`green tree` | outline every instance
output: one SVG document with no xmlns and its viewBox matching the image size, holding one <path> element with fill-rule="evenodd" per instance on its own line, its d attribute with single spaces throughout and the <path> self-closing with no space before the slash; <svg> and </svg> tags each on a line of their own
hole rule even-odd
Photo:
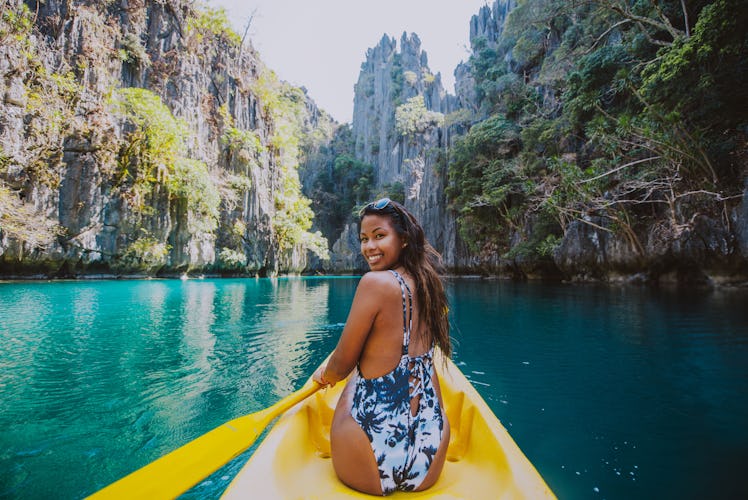
<svg viewBox="0 0 748 500">
<path fill-rule="evenodd" d="M 160 187 L 165 187 L 172 199 L 185 201 L 188 212 L 188 226 L 192 232 L 211 232 L 217 227 L 220 199 L 217 187 L 204 162 L 189 158 L 186 153 L 187 130 L 184 124 L 175 118 L 159 96 L 146 89 L 138 88 L 122 88 L 113 95 L 113 103 L 131 127 L 124 137 L 118 158 L 119 168 L 117 178 L 131 207 L 141 214 L 150 211 L 149 198 L 157 193 Z"/>
<path fill-rule="evenodd" d="M 677 237 L 691 225 L 688 214 L 696 211 L 716 216 L 737 201 L 743 181 L 737 153 L 747 121 L 745 84 L 748 68 L 748 35 L 744 27 L 748 21 L 748 7 L 738 0 L 633 2 L 609 0 L 579 3 L 556 0 L 524 0 L 510 13 L 500 40 L 494 43 L 478 38 L 470 61 L 482 112 L 491 114 L 456 143 L 450 154 L 450 199 L 459 214 L 462 235 L 476 242 L 506 242 L 503 228 L 539 217 L 550 217 L 564 229 L 573 219 L 624 235 L 639 252 L 643 249 L 638 239 L 645 224 L 658 224 L 664 236 Z M 507 124 L 520 135 L 512 152 L 506 155 Z M 556 234 L 550 225 L 546 236 L 540 242 Z"/>
<path fill-rule="evenodd" d="M 444 114 L 427 110 L 422 94 L 409 99 L 403 104 L 397 107 L 395 111 L 395 127 L 397 132 L 403 136 L 413 137 L 417 134 L 425 132 L 429 128 L 441 126 L 444 122 Z"/>
<path fill-rule="evenodd" d="M 25 203 L 18 195 L 10 189 L 0 180 L 0 236 L 13 239 L 27 244 L 32 248 L 44 248 L 53 243 L 55 238 L 62 233 L 61 229 L 55 222 L 36 210 L 33 206 Z"/>
<path fill-rule="evenodd" d="M 521 146 L 518 127 L 503 115 L 495 115 L 475 125 L 465 136 L 457 140 L 452 150 L 448 171 L 449 183 L 446 194 L 452 201 L 452 207 L 458 212 L 458 223 L 462 237 L 473 250 L 479 250 L 488 242 L 507 236 L 507 229 L 515 224 L 516 217 L 524 199 L 524 177 L 517 169 L 517 163 L 514 159 Z M 496 221 L 504 221 L 501 225 Z"/>
<path fill-rule="evenodd" d="M 305 97 L 302 90 L 280 81 L 274 73 L 263 67 L 253 88 L 263 106 L 263 112 L 271 119 L 274 126 L 274 132 L 270 140 L 270 153 L 275 156 L 280 175 L 279 187 L 274 196 L 275 212 L 271 220 L 278 247 L 282 252 L 286 252 L 297 246 L 307 249 L 324 259 L 328 258 L 327 242 L 320 232 L 310 232 L 314 215 L 310 200 L 302 194 L 298 171 L 300 153 L 300 145 L 303 135 L 303 127 L 302 118 L 305 114 Z"/>
</svg>

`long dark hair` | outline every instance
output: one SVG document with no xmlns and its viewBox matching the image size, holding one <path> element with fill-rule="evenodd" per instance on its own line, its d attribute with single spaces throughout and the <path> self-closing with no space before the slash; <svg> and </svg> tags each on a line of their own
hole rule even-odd
<svg viewBox="0 0 748 500">
<path fill-rule="evenodd" d="M 365 206 L 359 214 L 359 233 L 361 221 L 365 215 L 377 215 L 389 217 L 396 232 L 406 245 L 401 252 L 399 262 L 414 279 L 420 321 L 424 323 L 428 344 L 435 343 L 446 357 L 451 357 L 451 343 L 449 334 L 448 303 L 440 274 L 443 270 L 441 255 L 427 242 L 423 229 L 414 216 L 402 205 L 394 201 L 385 199 Z M 387 201 L 382 208 L 377 208 L 385 201 Z"/>
</svg>

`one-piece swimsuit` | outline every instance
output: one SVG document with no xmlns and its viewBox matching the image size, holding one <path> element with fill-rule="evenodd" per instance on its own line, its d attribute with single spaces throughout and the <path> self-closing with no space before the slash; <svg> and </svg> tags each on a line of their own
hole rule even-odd
<svg viewBox="0 0 748 500">
<path fill-rule="evenodd" d="M 433 344 L 426 353 L 419 356 L 410 356 L 408 352 L 412 322 L 413 302 L 411 290 L 400 274 L 391 269 L 401 288 L 403 308 L 403 337 L 401 357 L 397 366 L 390 372 L 380 377 L 369 379 L 362 376 L 358 370 L 351 412 L 352 416 L 368 437 L 378 466 L 382 491 L 385 496 L 397 490 L 412 491 L 422 483 L 432 463 L 442 439 L 444 419 L 438 397 L 433 384 L 434 373 Z M 417 401 L 417 408 L 412 409 L 411 400 Z"/>
</svg>

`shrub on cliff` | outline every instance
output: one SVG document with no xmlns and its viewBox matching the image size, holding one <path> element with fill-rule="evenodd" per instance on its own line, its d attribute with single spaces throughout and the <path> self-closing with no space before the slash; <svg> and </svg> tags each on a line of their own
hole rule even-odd
<svg viewBox="0 0 748 500">
<path fill-rule="evenodd" d="M 185 125 L 175 118 L 159 96 L 144 88 L 124 88 L 114 92 L 113 103 L 130 126 L 124 137 L 118 158 L 119 171 L 116 178 L 135 212 L 149 211 L 148 200 L 150 195 L 161 186 L 165 187 L 172 198 L 186 202 L 188 214 L 188 227 L 193 232 L 211 232 L 217 227 L 220 199 L 217 188 L 204 162 L 189 158 L 186 154 L 188 135 Z"/>
</svg>

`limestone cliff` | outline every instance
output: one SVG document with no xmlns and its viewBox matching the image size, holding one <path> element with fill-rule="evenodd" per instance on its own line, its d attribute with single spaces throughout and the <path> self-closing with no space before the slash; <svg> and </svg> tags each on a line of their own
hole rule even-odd
<svg viewBox="0 0 748 500">
<path fill-rule="evenodd" d="M 395 39 L 385 35 L 375 47 L 368 50 L 354 89 L 354 105 L 352 127 L 354 152 L 357 159 L 374 166 L 372 197 L 388 195 L 403 202 L 422 222 L 429 240 L 444 255 L 446 265 L 455 266 L 456 233 L 454 217 L 448 209 L 444 191 L 446 151 L 449 131 L 444 126 L 444 116 L 455 109 L 456 99 L 444 91 L 440 74 L 433 75 L 428 65 L 428 58 L 417 35 L 402 33 L 399 45 Z M 333 248 L 333 265 L 340 271 L 365 269 L 365 263 L 358 257 L 355 224 L 351 222 Z M 397 111 L 409 110 L 410 116 L 402 115 L 401 120 L 410 120 L 410 128 L 397 123 Z"/>
<path fill-rule="evenodd" d="M 469 23 L 472 56 L 455 69 L 455 97 L 444 92 L 439 75 L 432 75 L 416 34 L 403 34 L 399 42 L 386 35 L 366 55 L 355 90 L 352 132 L 356 159 L 374 166 L 372 199 L 382 195 L 399 196 L 424 224 L 428 238 L 444 256 L 447 267 L 456 272 L 495 274 L 516 278 L 548 278 L 574 280 L 625 280 L 655 282 L 739 282 L 748 280 L 747 189 L 730 187 L 730 178 L 746 185 L 744 134 L 733 129 L 735 150 L 723 159 L 725 172 L 721 192 L 686 188 L 663 209 L 664 201 L 643 199 L 622 210 L 628 219 L 621 222 L 614 211 L 605 209 L 612 191 L 601 191 L 599 207 L 574 213 L 575 207 L 554 222 L 540 212 L 546 208 L 531 204 L 557 189 L 559 174 L 548 174 L 556 164 L 570 165 L 581 170 L 602 153 L 572 136 L 552 135 L 560 124 L 564 89 L 578 59 L 585 54 L 578 31 L 590 25 L 588 53 L 605 34 L 611 47 L 623 43 L 613 11 L 600 10 L 587 21 L 585 8 L 565 14 L 562 4 L 529 1 L 519 5 L 515 0 L 498 0 L 481 8 Z M 460 205 L 445 193 L 462 180 L 447 171 L 454 159 L 456 143 L 493 117 L 514 131 L 513 152 L 486 163 L 495 178 L 507 177 L 503 184 L 491 179 L 488 185 L 492 193 L 480 193 Z M 355 225 L 350 221 L 333 247 L 332 271 L 365 270 L 365 264 L 357 255 Z M 459 223 L 460 210 L 482 210 L 488 213 L 483 230 L 493 235 L 470 249 L 460 236 L 471 229 Z M 539 143 L 532 120 L 548 128 L 550 146 L 527 146 L 524 141 Z M 524 116 L 520 106 L 529 106 L 536 114 Z M 503 201 L 490 210 L 492 195 Z M 503 146 L 497 142 L 488 156 L 495 155 Z M 680 179 L 677 169 L 667 182 Z M 632 202 L 623 196 L 620 207 Z M 572 50 L 583 50 L 574 57 L 570 56 Z M 486 171 L 469 174 L 486 177 Z M 661 172 L 674 167 L 664 164 Z"/>
<path fill-rule="evenodd" d="M 469 21 L 469 37 L 472 51 L 474 56 L 484 48 L 496 49 L 500 41 L 508 15 L 516 6 L 516 0 L 497 0 L 491 5 L 484 5 Z M 470 62 L 461 62 L 454 70 L 456 99 L 459 107 L 470 111 L 477 117 L 480 105 L 476 90 L 476 83 Z M 512 66 L 511 50 L 501 54 L 508 67 Z"/>
<path fill-rule="evenodd" d="M 305 236 L 312 215 L 300 192 L 296 166 L 301 156 L 329 139 L 335 126 L 331 118 L 309 101 L 304 92 L 282 83 L 260 60 L 248 42 L 238 39 L 221 10 L 196 10 L 192 2 L 183 0 L 62 1 L 26 2 L 3 0 L 0 24 L 0 95 L 5 96 L 0 104 L 0 207 L 3 211 L 0 229 L 0 275 L 144 274 L 194 272 L 269 274 L 304 270 L 310 241 L 322 251 L 318 236 Z M 294 130 L 295 137 L 283 136 L 284 124 Z"/>
<path fill-rule="evenodd" d="M 748 281 L 748 258 L 745 235 L 747 191 L 744 187 L 748 179 L 745 158 L 745 134 L 739 130 L 746 124 L 745 113 L 731 120 L 737 127 L 731 130 L 727 122 L 711 124 L 717 136 L 730 135 L 734 138 L 730 155 L 713 154 L 721 161 L 722 178 L 697 181 L 690 187 L 672 187 L 681 179 L 680 166 L 688 160 L 677 160 L 675 168 L 663 163 L 658 172 L 675 170 L 675 175 L 659 174 L 675 193 L 663 193 L 655 183 L 640 183 L 629 192 L 626 179 L 612 182 L 599 194 L 603 201 L 562 222 L 559 233 L 548 232 L 549 241 L 559 238 L 557 244 L 542 257 L 524 250 L 536 242 L 540 223 L 537 207 L 507 221 L 509 247 L 501 249 L 487 245 L 480 251 L 474 252 L 476 269 L 518 277 L 548 277 L 582 280 L 718 283 Z M 508 116 L 513 113 L 511 100 L 525 92 L 532 97 L 533 105 L 548 118 L 562 120 L 569 78 L 580 60 L 598 46 L 603 35 L 607 36 L 604 50 L 615 51 L 625 43 L 626 36 L 620 27 L 631 19 L 628 12 L 611 9 L 567 11 L 559 4 L 529 1 L 520 6 L 515 0 L 497 0 L 490 6 L 484 6 L 470 21 L 471 59 L 455 69 L 458 105 L 472 112 L 479 121 L 490 114 Z M 526 157 L 536 156 L 544 163 L 555 154 L 558 161 L 588 165 L 600 152 L 569 137 L 556 136 L 558 148 L 546 148 L 535 142 Z M 523 129 L 521 139 L 533 140 L 532 121 L 543 123 L 541 119 L 525 114 L 515 118 Z M 579 29 L 590 29 L 590 47 L 576 54 L 571 47 L 583 46 L 582 40 L 574 37 Z M 536 192 L 526 196 L 542 198 L 537 192 L 553 192 L 555 182 L 551 176 L 541 180 Z M 509 172 L 524 161 L 507 157 L 504 168 Z M 657 147 L 640 136 L 636 140 L 649 151 L 657 151 Z M 684 44 L 690 37 L 688 25 L 684 32 L 672 34 Z M 616 219 L 613 207 L 626 214 L 627 220 Z M 503 210 L 520 210 L 509 201 L 502 206 Z M 737 40 L 745 39 L 738 27 L 733 32 Z M 595 117 L 599 121 L 612 118 L 610 110 L 606 116 Z M 727 19 L 739 15 L 727 8 Z M 616 137 L 611 134 L 607 145 L 616 144 Z M 675 13 L 671 16 L 679 22 L 688 22 Z M 636 161 L 647 161 L 630 150 Z M 527 174 L 521 173 L 516 176 L 528 182 Z M 725 98 L 711 93 L 710 98 L 717 100 Z M 636 31 L 628 37 L 645 36 Z M 712 186 L 706 190 L 699 182 Z M 655 176 L 656 169 L 646 175 Z"/>
<path fill-rule="evenodd" d="M 439 74 L 432 74 L 417 34 L 403 33 L 399 41 L 387 35 L 367 52 L 355 87 L 353 122 L 340 128 L 299 89 L 279 81 L 250 46 L 230 29 L 224 13 L 183 0 L 36 1 L 0 0 L 0 275 L 54 276 L 201 273 L 268 275 L 300 271 L 359 272 L 367 267 L 358 254 L 355 220 L 356 206 L 383 195 L 399 200 L 415 213 L 451 271 L 528 278 L 712 282 L 748 280 L 748 202 L 744 112 L 733 111 L 726 128 L 708 121 L 693 130 L 712 132 L 719 162 L 701 161 L 706 149 L 682 158 L 670 152 L 689 148 L 687 131 L 648 114 L 647 139 L 620 137 L 602 127 L 612 115 L 593 117 L 590 111 L 628 98 L 635 113 L 639 102 L 616 87 L 587 103 L 598 89 L 582 93 L 567 111 L 564 96 L 578 62 L 603 46 L 606 53 L 590 62 L 591 71 L 604 80 L 634 23 L 621 22 L 603 5 L 579 6 L 553 2 L 498 0 L 481 8 L 468 24 L 473 55 L 455 69 L 455 96 L 445 93 Z M 739 47 L 741 31 L 731 28 L 721 2 L 703 22 L 723 19 L 730 41 Z M 593 204 L 575 186 L 583 179 L 587 187 L 604 178 Z M 586 129 L 592 122 L 613 142 L 594 144 Z M 619 178 L 622 169 L 652 161 L 660 166 Z M 735 64 L 718 75 L 740 80 L 744 65 Z M 486 146 L 480 163 L 472 162 L 472 139 Z M 670 25 L 681 46 L 691 43 L 688 33 Z M 628 160 L 604 156 L 613 143 Z M 683 183 L 682 166 L 690 163 L 692 184 Z M 332 243 L 332 259 L 322 261 L 327 245 L 318 230 Z M 577 74 L 574 83 L 580 89 L 593 79 Z M 724 103 L 733 101 L 709 89 L 709 98 Z M 669 152 L 661 149 L 662 139 L 677 141 Z M 629 34 L 640 50 L 645 39 Z M 655 160 L 642 156 L 649 150 L 659 151 Z M 673 59 L 688 71 L 687 57 Z M 320 216 L 312 228 L 313 208 Z"/>
</svg>

